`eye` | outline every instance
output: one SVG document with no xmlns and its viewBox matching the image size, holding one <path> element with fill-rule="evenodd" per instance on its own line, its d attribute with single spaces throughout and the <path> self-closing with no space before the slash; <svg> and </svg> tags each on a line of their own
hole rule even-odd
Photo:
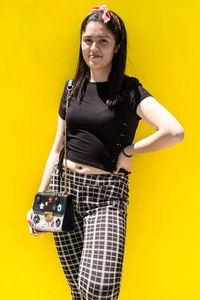
<svg viewBox="0 0 200 300">
<path fill-rule="evenodd" d="M 103 39 L 102 38 L 101 42 L 106 43 L 107 43 L 107 40 Z"/>
<path fill-rule="evenodd" d="M 90 42 L 92 40 L 88 38 L 89 39 L 84 39 L 85 42 Z"/>
</svg>

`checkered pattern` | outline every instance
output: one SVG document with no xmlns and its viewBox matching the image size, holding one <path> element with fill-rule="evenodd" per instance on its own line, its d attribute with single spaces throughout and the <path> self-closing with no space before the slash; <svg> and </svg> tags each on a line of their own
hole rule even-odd
<svg viewBox="0 0 200 300">
<path fill-rule="evenodd" d="M 67 180 L 68 192 L 73 193 L 75 197 L 74 207 L 75 209 L 75 230 L 72 232 L 63 232 L 53 233 L 57 250 L 63 270 L 70 287 L 73 300 L 116 300 L 119 296 L 122 272 L 126 233 L 127 205 L 129 204 L 128 197 L 128 174 L 80 174 L 67 168 Z M 58 180 L 58 161 L 54 165 L 48 190 L 57 192 L 59 191 Z M 62 174 L 60 182 L 61 192 L 65 190 L 65 168 L 63 164 L 62 169 Z"/>
</svg>

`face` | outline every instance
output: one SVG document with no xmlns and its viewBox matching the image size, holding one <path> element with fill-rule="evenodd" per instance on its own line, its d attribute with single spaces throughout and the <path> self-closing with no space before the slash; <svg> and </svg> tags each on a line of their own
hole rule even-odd
<svg viewBox="0 0 200 300">
<path fill-rule="evenodd" d="M 85 31 L 82 34 L 81 42 L 81 46 L 83 57 L 86 63 L 90 69 L 98 70 L 99 69 L 111 70 L 112 66 L 112 61 L 114 53 L 118 52 L 119 45 L 115 46 L 115 40 L 114 36 L 111 31 L 107 29 L 105 25 L 99 22 L 94 22 L 92 21 L 87 24 Z"/>
</svg>

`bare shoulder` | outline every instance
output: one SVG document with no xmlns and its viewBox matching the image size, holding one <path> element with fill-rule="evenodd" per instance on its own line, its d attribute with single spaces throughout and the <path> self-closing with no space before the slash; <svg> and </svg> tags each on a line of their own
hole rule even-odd
<svg viewBox="0 0 200 300">
<path fill-rule="evenodd" d="M 146 122 L 152 127 L 157 130 L 159 129 L 163 129 L 173 131 L 182 133 L 184 130 L 182 126 L 181 125 L 171 113 L 153 97 L 152 96 L 148 96 L 139 103 L 137 107 L 136 113 Z"/>
</svg>

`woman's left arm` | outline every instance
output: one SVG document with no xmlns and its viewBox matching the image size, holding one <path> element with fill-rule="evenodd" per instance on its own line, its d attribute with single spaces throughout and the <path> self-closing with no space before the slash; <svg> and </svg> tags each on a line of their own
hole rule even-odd
<svg viewBox="0 0 200 300">
<path fill-rule="evenodd" d="M 136 112 L 141 118 L 157 131 L 153 134 L 135 143 L 124 148 L 124 152 L 128 155 L 133 155 L 139 153 L 149 152 L 156 151 L 167 148 L 176 144 L 180 142 L 184 139 L 184 129 L 171 113 L 156 100 L 152 96 L 148 96 L 148 97 L 144 99 L 138 104 Z M 132 157 L 126 157 L 121 151 L 118 158 L 118 160 L 116 169 L 113 173 L 117 174 L 120 168 L 124 168 L 125 170 L 130 171 L 132 163 Z"/>
</svg>

